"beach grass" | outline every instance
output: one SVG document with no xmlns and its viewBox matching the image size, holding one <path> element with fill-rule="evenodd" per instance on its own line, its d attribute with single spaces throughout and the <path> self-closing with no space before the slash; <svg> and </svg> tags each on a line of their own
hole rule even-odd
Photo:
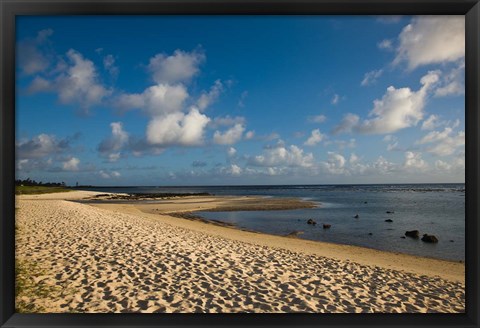
<svg viewBox="0 0 480 328">
<path fill-rule="evenodd" d="M 15 259 L 15 274 L 16 278 L 15 283 L 15 287 L 16 305 L 15 303 L 16 312 L 21 313 L 37 313 L 46 311 L 43 307 L 29 301 L 32 298 L 45 298 L 57 290 L 54 286 L 49 286 L 41 282 L 35 284 L 34 277 L 44 274 L 42 270 L 33 262 L 25 260 Z"/>
<path fill-rule="evenodd" d="M 69 287 L 65 284 L 59 285 L 50 285 L 42 277 L 49 277 L 49 272 L 33 261 L 24 259 L 15 259 L 15 311 L 18 313 L 39 313 L 46 312 L 46 307 L 42 304 L 48 304 L 50 300 L 61 299 L 74 295 L 79 291 L 75 288 Z M 63 310 L 67 313 L 78 313 L 75 309 L 69 308 Z"/>
<path fill-rule="evenodd" d="M 35 298 L 47 296 L 50 292 L 48 287 L 44 284 L 35 284 L 34 277 L 44 274 L 43 270 L 39 269 L 37 264 L 31 261 L 16 258 L 15 261 L 15 311 L 18 313 L 36 313 L 44 311 L 44 307 L 38 306 L 34 303 L 29 301 L 31 297 Z M 18 233 L 22 230 L 19 225 L 15 223 L 15 232 Z"/>
<path fill-rule="evenodd" d="M 64 187 L 57 187 L 37 186 L 15 186 L 15 194 L 19 195 L 26 194 L 42 194 L 49 193 L 68 192 L 72 190 Z"/>
</svg>

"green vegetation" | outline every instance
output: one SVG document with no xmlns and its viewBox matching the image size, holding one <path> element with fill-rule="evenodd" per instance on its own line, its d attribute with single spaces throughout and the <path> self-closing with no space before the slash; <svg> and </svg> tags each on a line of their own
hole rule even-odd
<svg viewBox="0 0 480 328">
<path fill-rule="evenodd" d="M 15 259 L 15 311 L 18 313 L 45 313 L 47 309 L 31 300 L 41 300 L 41 303 L 46 302 L 59 300 L 63 299 L 67 296 L 72 296 L 78 294 L 78 289 L 68 286 L 68 281 L 61 284 L 51 285 L 47 284 L 43 278 L 48 278 L 49 274 L 46 270 L 42 268 L 36 263 L 30 260 L 20 259 Z M 69 306 L 64 311 L 70 313 L 78 313 L 79 311 Z"/>
<path fill-rule="evenodd" d="M 41 182 L 43 181 L 38 182 L 29 178 L 23 180 L 19 179 L 15 180 L 15 185 L 20 186 L 18 185 L 27 186 L 37 186 L 56 187 L 64 187 L 66 186 L 65 182 Z"/>
<path fill-rule="evenodd" d="M 17 195 L 24 194 L 38 194 L 51 193 L 71 191 L 66 186 L 65 182 L 41 182 L 43 181 L 38 182 L 29 178 L 23 180 L 15 180 L 15 192 Z"/>
<path fill-rule="evenodd" d="M 54 286 L 50 286 L 41 282 L 35 283 L 34 278 L 45 274 L 45 272 L 39 268 L 37 264 L 24 260 L 20 260 L 16 259 L 15 264 L 15 294 L 16 298 L 15 307 L 17 313 L 34 313 L 45 312 L 44 308 L 28 301 L 28 299 L 34 299 L 45 298 L 53 294 L 58 293 L 58 287 Z"/>
<path fill-rule="evenodd" d="M 26 194 L 41 194 L 50 193 L 67 192 L 72 190 L 64 187 L 34 186 L 17 185 L 16 187 L 15 185 L 15 194 L 19 195 Z"/>
<path fill-rule="evenodd" d="M 46 309 L 41 304 L 48 303 L 49 301 L 63 299 L 68 295 L 74 295 L 78 293 L 78 289 L 68 286 L 68 281 L 61 284 L 52 285 L 47 283 L 47 279 L 51 281 L 52 273 L 43 268 L 36 262 L 22 258 L 15 258 L 15 312 L 20 313 L 45 313 Z M 23 230 L 21 226 L 15 224 L 16 238 Z M 64 310 L 70 313 L 74 313 L 79 312 L 70 307 Z M 40 299 L 40 304 L 33 302 Z"/>
</svg>

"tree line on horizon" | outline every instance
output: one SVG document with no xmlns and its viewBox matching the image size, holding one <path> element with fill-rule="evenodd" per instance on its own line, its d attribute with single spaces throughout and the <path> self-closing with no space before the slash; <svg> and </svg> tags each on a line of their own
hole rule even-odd
<svg viewBox="0 0 480 328">
<path fill-rule="evenodd" d="M 66 186 L 65 182 L 41 182 L 43 181 L 38 182 L 29 178 L 23 180 L 19 179 L 16 179 L 15 181 L 15 185 L 18 186 L 37 186 L 56 187 L 64 187 Z"/>
</svg>

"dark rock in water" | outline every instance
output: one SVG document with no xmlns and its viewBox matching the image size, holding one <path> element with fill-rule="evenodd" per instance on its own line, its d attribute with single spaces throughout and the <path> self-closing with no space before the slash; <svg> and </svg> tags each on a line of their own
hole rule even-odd
<svg viewBox="0 0 480 328">
<path fill-rule="evenodd" d="M 307 221 L 307 225 L 308 224 L 316 225 L 316 221 L 312 220 L 314 219 L 310 219 Z"/>
<path fill-rule="evenodd" d="M 454 240 L 450 240 L 450 242 L 454 242 Z"/>
<path fill-rule="evenodd" d="M 436 236 L 432 235 L 424 234 L 422 238 L 420 239 L 423 241 L 429 243 L 438 243 L 438 238 L 437 240 Z"/>
<path fill-rule="evenodd" d="M 357 214 L 353 217 L 355 218 L 359 218 L 359 215 Z"/>
<path fill-rule="evenodd" d="M 404 236 L 402 236 L 399 238 L 406 239 L 406 237 Z"/>
<path fill-rule="evenodd" d="M 386 211 L 387 214 L 393 214 L 396 212 L 392 211 Z"/>
<path fill-rule="evenodd" d="M 365 201 L 364 204 L 367 204 L 369 202 Z"/>
<path fill-rule="evenodd" d="M 391 219 L 386 219 L 385 222 L 393 222 L 393 220 Z"/>
<path fill-rule="evenodd" d="M 331 224 L 323 224 L 323 229 L 329 229 L 331 226 Z"/>
<path fill-rule="evenodd" d="M 368 235 L 372 235 L 374 234 L 370 232 L 369 234 L 368 232 Z"/>
<path fill-rule="evenodd" d="M 417 230 L 413 230 L 411 231 L 407 231 L 405 232 L 405 236 L 411 237 L 414 238 L 419 238 L 419 231 Z"/>
</svg>

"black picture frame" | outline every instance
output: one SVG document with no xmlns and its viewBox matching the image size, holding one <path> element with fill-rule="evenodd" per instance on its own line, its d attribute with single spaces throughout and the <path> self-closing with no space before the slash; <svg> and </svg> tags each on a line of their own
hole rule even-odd
<svg viewBox="0 0 480 328">
<path fill-rule="evenodd" d="M 50 1 L 32 0 L 0 0 L 1 40 L 1 81 L 0 97 L 1 101 L 0 138 L 0 207 L 1 211 L 0 230 L 1 235 L 0 246 L 0 327 L 178 327 L 247 326 L 256 327 L 273 326 L 332 327 L 383 326 L 478 327 L 480 321 L 479 286 L 478 282 L 480 255 L 479 241 L 480 231 L 478 222 L 480 150 L 480 117 L 479 113 L 480 95 L 479 71 L 480 63 L 480 5 L 477 0 L 305 0 L 298 1 L 272 0 L 153 0 L 134 1 L 130 0 L 104 1 L 54 0 Z M 466 313 L 458 314 L 283 314 L 148 314 L 19 314 L 14 312 L 14 233 L 15 125 L 15 18 L 20 15 L 137 15 L 149 15 L 157 14 L 264 15 L 268 14 L 279 15 L 379 15 L 420 14 L 444 15 L 453 14 L 466 16 L 466 99 L 466 236 Z"/>
</svg>

